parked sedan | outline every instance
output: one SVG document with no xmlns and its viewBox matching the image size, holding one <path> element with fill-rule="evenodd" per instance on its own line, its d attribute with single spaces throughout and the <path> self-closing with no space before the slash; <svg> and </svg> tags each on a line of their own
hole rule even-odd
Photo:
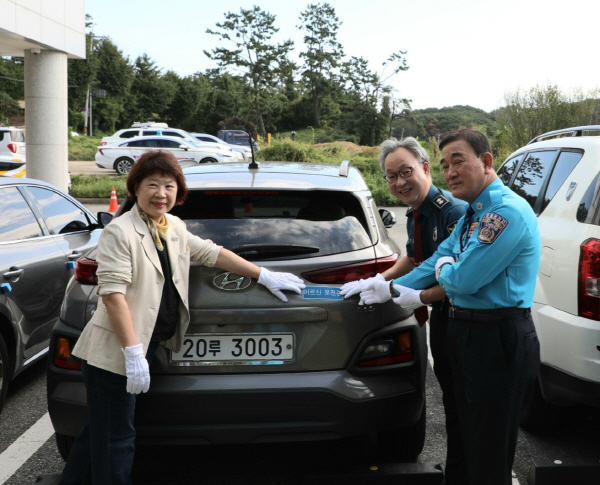
<svg viewBox="0 0 600 485">
<path fill-rule="evenodd" d="M 73 274 L 75 261 L 95 248 L 101 231 L 95 217 L 74 199 L 50 184 L 32 179 L 0 176 L 0 411 L 3 405 L 9 382 L 30 365 L 47 355 L 50 332 L 58 316 L 68 283 Z"/>
<path fill-rule="evenodd" d="M 96 165 L 100 168 L 114 169 L 119 175 L 128 174 L 136 160 L 140 158 L 142 154 L 150 149 L 161 149 L 171 151 L 176 156 L 182 167 L 193 166 L 204 163 L 231 162 L 233 158 L 232 152 L 208 145 L 201 146 L 178 137 L 169 137 L 157 135 L 132 138 L 125 142 L 99 146 L 95 157 Z"/>
<path fill-rule="evenodd" d="M 181 350 L 173 353 L 160 345 L 151 366 L 150 392 L 139 395 L 136 410 L 137 443 L 165 445 L 282 442 L 304 440 L 326 440 L 377 433 L 381 456 L 397 460 L 414 460 L 423 448 L 425 428 L 424 384 L 427 351 L 425 330 L 410 312 L 391 302 L 372 306 L 358 306 L 358 297 L 346 300 L 338 294 L 341 285 L 350 280 L 372 276 L 394 265 L 400 251 L 388 234 L 362 174 L 345 161 L 339 166 L 303 163 L 264 162 L 258 169 L 238 163 L 184 169 L 189 190 L 188 200 L 170 212 L 184 220 L 190 232 L 209 239 L 271 270 L 290 272 L 302 278 L 307 285 L 302 295 L 288 294 L 288 303 L 279 301 L 253 279 L 191 263 L 189 298 L 191 322 Z M 61 454 L 66 457 L 81 427 L 86 403 L 79 362 L 70 355 L 72 347 L 98 305 L 95 253 L 79 260 L 53 334 L 47 384 L 48 408 Z M 131 209 L 129 200 L 121 206 L 115 217 Z"/>
</svg>

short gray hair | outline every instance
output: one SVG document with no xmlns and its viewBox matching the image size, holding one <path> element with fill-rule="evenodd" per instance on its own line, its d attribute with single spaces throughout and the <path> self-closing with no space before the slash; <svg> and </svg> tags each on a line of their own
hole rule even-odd
<svg viewBox="0 0 600 485">
<path fill-rule="evenodd" d="M 429 156 L 427 152 L 414 137 L 408 137 L 399 141 L 395 138 L 391 138 L 381 143 L 379 156 L 378 158 L 382 172 L 385 172 L 385 160 L 388 155 L 400 148 L 404 148 L 410 152 L 423 163 L 425 162 L 429 163 Z"/>
</svg>

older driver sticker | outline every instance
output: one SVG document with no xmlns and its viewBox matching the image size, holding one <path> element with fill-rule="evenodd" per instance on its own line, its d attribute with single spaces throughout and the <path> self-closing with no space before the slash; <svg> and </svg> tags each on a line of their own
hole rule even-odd
<svg viewBox="0 0 600 485">
<path fill-rule="evenodd" d="M 505 228 L 509 224 L 507 220 L 498 214 L 494 213 L 488 213 L 483 216 L 480 224 L 480 228 L 478 236 L 478 241 L 483 244 L 490 244 L 494 242 Z"/>
</svg>

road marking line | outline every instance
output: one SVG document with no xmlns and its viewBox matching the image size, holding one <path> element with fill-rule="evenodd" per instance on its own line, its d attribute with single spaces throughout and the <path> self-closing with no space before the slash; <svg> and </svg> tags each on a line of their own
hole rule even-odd
<svg viewBox="0 0 600 485">
<path fill-rule="evenodd" d="M 33 454 L 55 433 L 48 412 L 31 427 L 24 433 L 0 455 L 0 485 L 4 484 L 22 465 L 26 463 Z"/>
</svg>

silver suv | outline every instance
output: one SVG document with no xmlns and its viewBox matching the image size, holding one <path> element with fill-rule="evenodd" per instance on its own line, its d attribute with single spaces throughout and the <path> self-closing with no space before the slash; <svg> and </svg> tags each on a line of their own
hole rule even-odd
<svg viewBox="0 0 600 485">
<path fill-rule="evenodd" d="M 391 302 L 363 308 L 339 295 L 339 287 L 348 281 L 375 275 L 394 264 L 400 251 L 388 234 L 361 173 L 344 161 L 341 166 L 267 162 L 254 169 L 244 162 L 184 169 L 190 193 L 186 203 L 171 212 L 185 221 L 190 232 L 209 239 L 267 268 L 301 275 L 307 285 L 302 295 L 291 295 L 287 303 L 280 302 L 254 280 L 196 264 L 191 266 L 189 295 L 191 322 L 180 353 L 160 347 L 151 365 L 152 384 L 148 393 L 139 396 L 136 413 L 137 441 L 143 444 L 201 444 L 278 442 L 305 440 L 325 440 L 377 433 L 381 456 L 396 460 L 415 460 L 423 447 L 425 428 L 424 384 L 427 352 L 425 328 L 419 326 L 412 313 Z M 69 352 L 95 309 L 97 302 L 94 253 L 79 261 L 51 339 L 51 357 L 48 372 L 48 407 L 62 456 L 67 456 L 72 442 L 81 427 L 85 405 L 85 395 L 78 363 Z M 118 210 L 116 217 L 132 207 L 128 201 Z"/>
<path fill-rule="evenodd" d="M 14 127 L 2 127 L 0 129 L 0 170 L 9 170 L 17 168 L 25 164 L 26 160 L 26 151 L 25 136 L 22 129 Z"/>
<path fill-rule="evenodd" d="M 497 172 L 503 182 L 528 201 L 537 214 L 542 238 L 542 253 L 534 300 L 533 316 L 541 348 L 541 367 L 533 394 L 523 409 L 521 423 L 524 427 L 539 428 L 551 425 L 562 409 L 556 406 L 580 403 L 600 407 L 600 247 L 600 126 L 583 126 L 550 132 L 539 136 L 512 154 Z"/>
</svg>

